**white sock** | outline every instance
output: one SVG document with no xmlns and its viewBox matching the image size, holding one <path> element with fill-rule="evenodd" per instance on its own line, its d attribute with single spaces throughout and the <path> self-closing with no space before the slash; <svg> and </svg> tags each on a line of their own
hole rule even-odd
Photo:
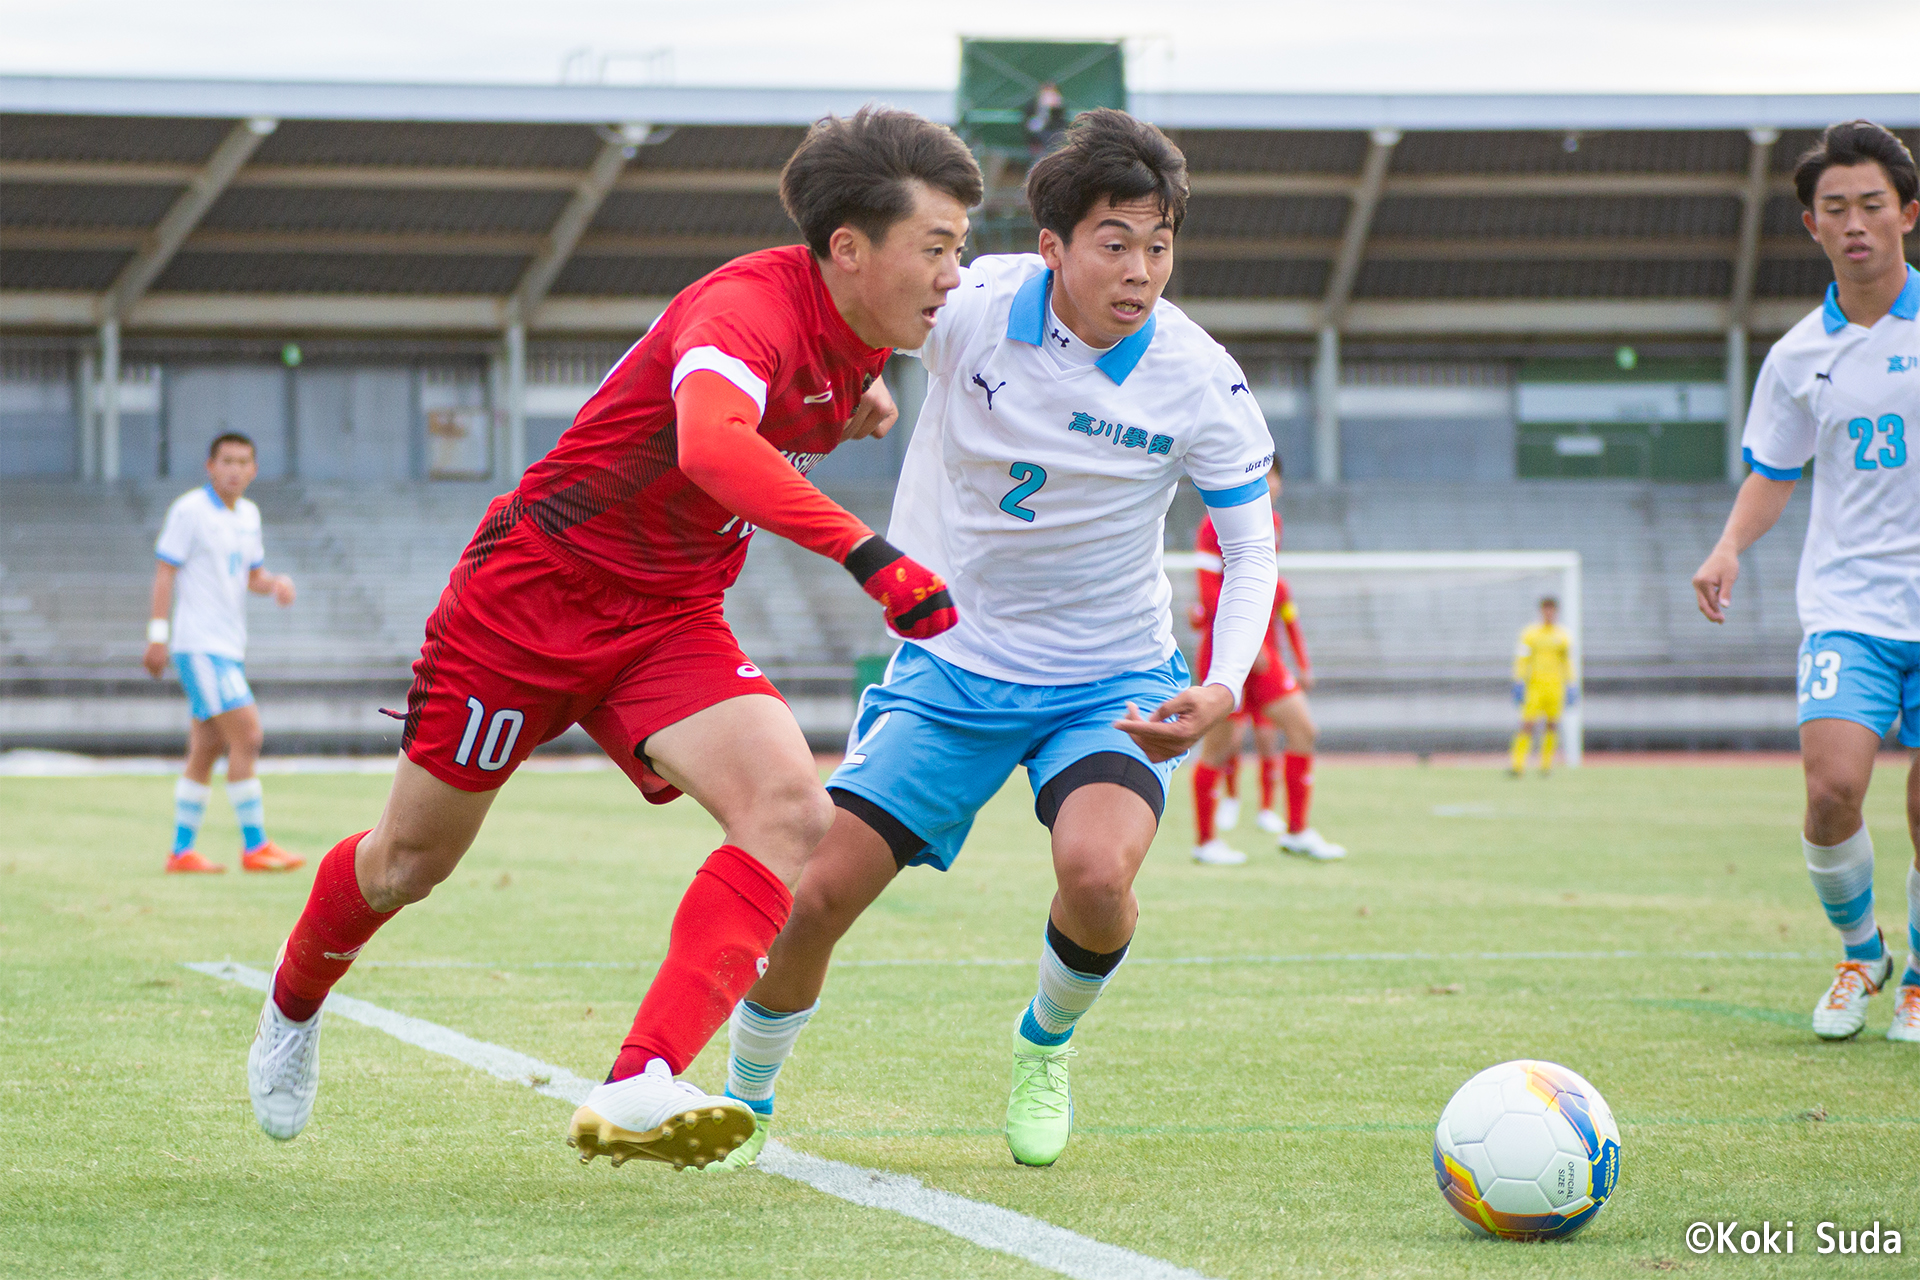
<svg viewBox="0 0 1920 1280">
<path fill-rule="evenodd" d="M 203 819 L 205 806 L 211 792 L 210 786 L 194 782 L 183 776 L 177 780 L 174 794 L 176 825 L 173 854 L 183 853 L 193 848 Z"/>
<path fill-rule="evenodd" d="M 760 1116 L 772 1115 L 775 1081 L 798 1037 L 818 1008 L 818 1001 L 806 1009 L 791 1013 L 777 1013 L 743 1000 L 737 1004 L 729 1021 L 729 1058 L 726 1095 L 748 1104 Z"/>
<path fill-rule="evenodd" d="M 1901 985 L 1920 985 L 1920 866 L 1909 866 L 1906 881 L 1909 915 L 1909 958 Z"/>
<path fill-rule="evenodd" d="M 264 826 L 263 788 L 258 776 L 237 782 L 229 781 L 226 785 L 226 792 L 242 831 L 244 850 L 249 852 L 267 844 Z"/>
<path fill-rule="evenodd" d="M 1803 850 L 1811 879 L 1831 923 L 1840 931 L 1848 959 L 1873 960 L 1884 954 L 1873 913 L 1874 849 L 1865 823 L 1854 835 L 1834 846 L 1819 846 L 1803 838 Z"/>
</svg>

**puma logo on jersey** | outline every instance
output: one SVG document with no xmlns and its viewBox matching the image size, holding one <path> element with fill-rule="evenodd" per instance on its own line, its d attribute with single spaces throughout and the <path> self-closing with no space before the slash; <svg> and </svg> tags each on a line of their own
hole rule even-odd
<svg viewBox="0 0 1920 1280">
<path fill-rule="evenodd" d="M 1230 396 L 1235 393 L 1246 392 L 1250 393 L 1247 383 L 1242 383 L 1235 383 L 1230 386 Z"/>
<path fill-rule="evenodd" d="M 986 392 L 987 407 L 991 412 L 993 396 L 1007 384 L 1004 380 L 998 385 L 990 386 L 980 374 L 976 373 L 972 378 L 972 382 Z"/>
<path fill-rule="evenodd" d="M 833 392 L 830 386 L 828 389 L 816 394 L 804 396 L 803 403 L 810 405 L 829 403 L 833 398 Z"/>
</svg>

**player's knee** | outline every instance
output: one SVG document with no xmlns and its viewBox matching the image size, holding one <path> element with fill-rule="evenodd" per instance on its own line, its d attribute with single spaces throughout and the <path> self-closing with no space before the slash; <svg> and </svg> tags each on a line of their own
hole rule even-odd
<svg viewBox="0 0 1920 1280">
<path fill-rule="evenodd" d="M 809 853 L 823 840 L 833 823 L 835 810 L 831 799 L 815 779 L 805 777 L 769 782 L 754 807 L 760 823 L 786 833 L 789 839 Z"/>
<path fill-rule="evenodd" d="M 1071 905 L 1075 914 L 1084 917 L 1104 917 L 1122 912 L 1131 899 L 1133 878 L 1130 868 L 1122 858 L 1111 857 L 1069 859 L 1059 868 L 1058 887 L 1061 897 Z"/>
<path fill-rule="evenodd" d="M 1864 800 L 1864 788 L 1850 778 L 1829 773 L 1810 772 L 1807 777 L 1807 797 L 1810 825 L 1817 830 L 1846 826 L 1850 830 L 1857 827 Z"/>
</svg>

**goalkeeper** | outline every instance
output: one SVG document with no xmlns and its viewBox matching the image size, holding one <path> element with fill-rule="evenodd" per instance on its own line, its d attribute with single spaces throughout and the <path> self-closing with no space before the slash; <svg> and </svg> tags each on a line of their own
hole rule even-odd
<svg viewBox="0 0 1920 1280">
<path fill-rule="evenodd" d="M 1570 636 L 1558 623 L 1558 601 L 1550 596 L 1539 601 L 1540 620 L 1520 633 L 1513 666 L 1513 699 L 1520 710 L 1521 724 L 1511 743 L 1510 776 L 1523 777 L 1537 729 L 1545 728 L 1540 740 L 1540 771 L 1543 776 L 1551 771 L 1562 712 L 1578 695 L 1571 682 Z"/>
</svg>

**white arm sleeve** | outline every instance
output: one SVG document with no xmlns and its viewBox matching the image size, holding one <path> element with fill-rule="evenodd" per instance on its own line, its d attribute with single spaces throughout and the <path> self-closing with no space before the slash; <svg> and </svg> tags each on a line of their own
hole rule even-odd
<svg viewBox="0 0 1920 1280">
<path fill-rule="evenodd" d="M 1209 509 L 1221 548 L 1223 581 L 1213 623 L 1211 666 L 1206 683 L 1224 685 L 1232 691 L 1236 710 L 1240 704 L 1243 686 L 1268 632 L 1272 618 L 1277 580 L 1273 512 L 1270 500 L 1263 495 L 1259 500 Z"/>
</svg>

